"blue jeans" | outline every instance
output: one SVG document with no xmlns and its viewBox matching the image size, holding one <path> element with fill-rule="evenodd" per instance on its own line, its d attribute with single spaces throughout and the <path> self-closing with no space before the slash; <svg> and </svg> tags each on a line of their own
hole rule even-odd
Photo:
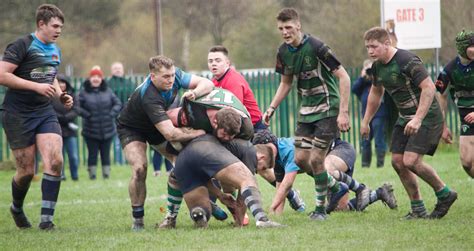
<svg viewBox="0 0 474 251">
<path fill-rule="evenodd" d="M 161 169 L 161 165 L 163 157 L 159 152 L 155 151 L 154 150 L 153 159 L 153 167 L 154 171 L 160 171 Z M 168 160 L 165 157 L 164 162 L 165 160 L 166 171 L 169 172 L 170 172 L 173 167 L 172 163 Z"/>
<path fill-rule="evenodd" d="M 374 117 L 370 124 L 370 135 L 369 139 L 362 139 L 361 143 L 362 159 L 362 166 L 368 166 L 370 165 L 372 153 L 371 144 L 373 138 L 375 142 L 375 148 L 378 158 L 385 156 L 386 148 L 385 135 L 384 131 L 385 131 L 385 117 Z"/>
<path fill-rule="evenodd" d="M 68 157 L 69 163 L 69 167 L 71 175 L 72 180 L 78 180 L 78 167 L 79 163 L 78 150 L 78 139 L 75 135 L 70 137 L 63 137 L 63 156 L 66 156 L 66 152 Z M 64 172 L 64 164 L 63 162 L 63 174 Z"/>
<path fill-rule="evenodd" d="M 113 139 L 114 151 L 114 163 L 116 163 L 122 165 L 125 163 L 123 154 L 121 144 L 119 139 L 118 134 L 116 134 Z"/>
</svg>

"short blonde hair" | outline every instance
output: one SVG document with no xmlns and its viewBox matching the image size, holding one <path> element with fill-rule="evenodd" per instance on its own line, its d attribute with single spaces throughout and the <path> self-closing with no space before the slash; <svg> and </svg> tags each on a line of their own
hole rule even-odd
<svg viewBox="0 0 474 251">
<path fill-rule="evenodd" d="M 169 69 L 174 66 L 174 61 L 171 59 L 167 57 L 162 55 L 158 55 L 158 56 L 151 57 L 149 60 L 149 68 L 150 72 L 155 72 L 159 71 L 162 67 L 165 67 L 167 69 Z"/>
</svg>

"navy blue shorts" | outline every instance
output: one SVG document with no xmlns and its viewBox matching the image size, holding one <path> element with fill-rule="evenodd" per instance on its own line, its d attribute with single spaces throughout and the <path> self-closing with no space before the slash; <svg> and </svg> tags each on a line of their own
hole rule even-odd
<svg viewBox="0 0 474 251">
<path fill-rule="evenodd" d="M 345 162 L 348 167 L 348 169 L 345 173 L 350 176 L 352 177 L 354 170 L 354 166 L 356 158 L 356 152 L 353 146 L 349 143 L 338 138 L 333 143 L 331 147 L 331 149 L 328 155 L 332 155 L 336 156 L 340 158 Z"/>
<path fill-rule="evenodd" d="M 35 117 L 27 116 L 23 116 L 19 113 L 8 112 L 4 110 L 3 113 L 3 125 L 7 139 L 11 149 L 14 150 L 28 147 L 36 143 L 36 135 L 46 133 L 55 133 L 62 136 L 60 125 L 57 118 L 56 114 L 47 114 L 43 116 Z"/>
<path fill-rule="evenodd" d="M 147 132 L 136 129 L 121 125 L 121 124 L 117 123 L 117 131 L 120 141 L 122 148 L 125 148 L 126 145 L 131 142 L 136 141 L 147 143 L 147 142 L 151 145 L 158 145 L 166 141 L 166 140 L 162 134 L 156 129 L 155 131 Z"/>
<path fill-rule="evenodd" d="M 228 150 L 213 136 L 208 134 L 199 137 L 191 141 L 179 154 L 176 160 L 174 171 L 177 180 L 181 191 L 185 194 L 201 186 L 206 186 L 207 183 L 217 172 L 230 165 L 241 161 Z"/>
</svg>

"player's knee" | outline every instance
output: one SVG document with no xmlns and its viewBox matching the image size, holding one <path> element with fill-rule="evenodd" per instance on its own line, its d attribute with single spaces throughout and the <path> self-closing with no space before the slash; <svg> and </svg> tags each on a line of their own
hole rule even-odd
<svg viewBox="0 0 474 251">
<path fill-rule="evenodd" d="M 51 161 L 51 167 L 52 171 L 56 173 L 60 173 L 62 169 L 63 165 L 63 160 L 62 156 L 55 156 Z"/>
<path fill-rule="evenodd" d="M 406 168 L 410 168 L 408 169 L 412 170 L 416 169 L 417 166 L 421 164 L 417 159 L 411 158 L 404 158 L 403 161 L 403 166 Z"/>
<path fill-rule="evenodd" d="M 133 166 L 132 177 L 132 179 L 141 180 L 147 179 L 146 178 L 146 165 L 141 165 L 137 166 Z"/>
<path fill-rule="evenodd" d="M 401 173 L 399 172 L 404 168 L 403 159 L 404 158 L 398 158 L 394 157 L 396 158 L 392 158 L 392 166 L 397 173 Z"/>
</svg>

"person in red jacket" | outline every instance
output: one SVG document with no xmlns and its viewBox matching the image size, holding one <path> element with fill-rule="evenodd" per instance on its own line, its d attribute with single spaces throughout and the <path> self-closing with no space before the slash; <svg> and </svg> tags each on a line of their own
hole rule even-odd
<svg viewBox="0 0 474 251">
<path fill-rule="evenodd" d="M 256 132 L 268 127 L 262 123 L 262 113 L 259 108 L 253 93 L 248 83 L 243 76 L 232 67 L 228 55 L 228 51 L 224 46 L 218 45 L 219 46 L 214 46 L 209 50 L 208 57 L 208 67 L 213 75 L 212 81 L 216 87 L 219 87 L 230 91 L 242 102 L 250 114 L 255 133 Z"/>
<path fill-rule="evenodd" d="M 227 90 L 233 93 L 244 105 L 250 114 L 255 133 L 264 130 L 268 130 L 268 127 L 262 121 L 262 113 L 260 109 L 248 82 L 246 81 L 244 77 L 231 66 L 227 48 L 221 45 L 217 45 L 210 48 L 208 55 L 208 67 L 213 75 L 212 81 L 216 87 L 219 87 Z M 305 210 L 305 205 L 297 190 L 292 188 L 287 197 L 292 208 L 297 211 L 301 212 Z M 271 170 L 260 170 L 259 174 L 267 180 L 272 186 L 276 187 L 276 180 L 274 172 Z"/>
</svg>

